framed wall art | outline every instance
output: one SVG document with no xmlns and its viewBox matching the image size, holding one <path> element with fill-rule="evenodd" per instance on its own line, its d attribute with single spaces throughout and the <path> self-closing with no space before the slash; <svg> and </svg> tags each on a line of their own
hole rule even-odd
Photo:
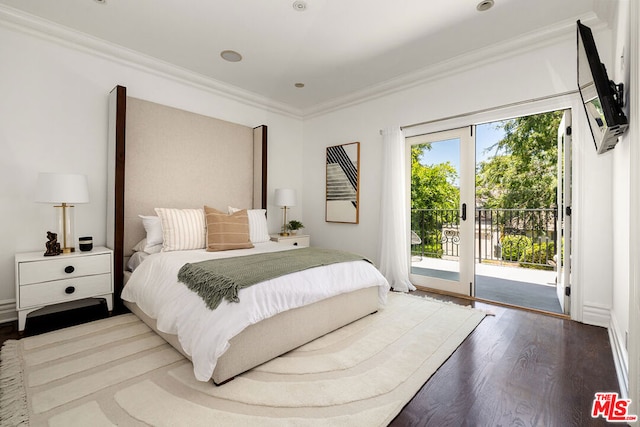
<svg viewBox="0 0 640 427">
<path fill-rule="evenodd" d="M 359 220 L 359 195 L 360 163 L 360 142 L 355 142 L 327 147 L 326 152 L 326 222 L 352 223 L 357 224 Z"/>
</svg>

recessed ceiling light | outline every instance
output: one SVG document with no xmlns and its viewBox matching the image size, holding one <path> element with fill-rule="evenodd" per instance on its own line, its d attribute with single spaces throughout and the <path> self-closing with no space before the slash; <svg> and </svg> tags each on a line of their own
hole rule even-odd
<svg viewBox="0 0 640 427">
<path fill-rule="evenodd" d="M 227 61 L 232 62 L 238 62 L 242 60 L 242 56 L 237 52 L 232 50 L 225 50 L 220 53 L 221 57 Z"/>
<path fill-rule="evenodd" d="M 105 4 L 106 2 L 106 0 L 94 0 L 98 3 Z"/>
<path fill-rule="evenodd" d="M 494 6 L 494 0 L 482 0 L 476 7 L 476 9 L 481 12 L 483 11 L 487 11 L 488 10 Z"/>
<path fill-rule="evenodd" d="M 293 4 L 294 11 L 295 10 L 301 12 L 306 10 L 307 6 L 306 2 L 302 0 L 296 0 Z"/>
<path fill-rule="evenodd" d="M 303 83 L 296 83 L 293 85 L 297 88 L 302 88 L 306 85 Z"/>
</svg>

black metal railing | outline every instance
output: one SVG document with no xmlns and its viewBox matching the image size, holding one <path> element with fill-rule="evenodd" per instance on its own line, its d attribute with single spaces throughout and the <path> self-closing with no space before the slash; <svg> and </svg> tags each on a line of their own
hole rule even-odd
<svg viewBox="0 0 640 427">
<path fill-rule="evenodd" d="M 529 209 L 491 209 L 475 208 L 475 252 L 476 262 L 512 263 L 524 267 L 554 269 L 556 257 L 557 217 L 557 208 Z M 460 238 L 459 233 L 460 218 L 458 209 L 415 209 L 411 213 L 412 256 L 448 259 L 456 259 L 459 255 Z"/>
</svg>

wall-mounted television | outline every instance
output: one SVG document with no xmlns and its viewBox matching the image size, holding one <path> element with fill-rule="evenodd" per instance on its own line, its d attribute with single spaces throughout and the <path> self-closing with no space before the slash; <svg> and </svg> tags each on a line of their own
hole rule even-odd
<svg viewBox="0 0 640 427">
<path fill-rule="evenodd" d="M 609 80 L 605 66 L 601 63 L 591 29 L 577 21 L 577 81 L 579 90 L 588 120 L 595 145 L 598 154 L 604 153 L 614 148 L 618 141 L 618 137 L 624 133 L 628 127 L 628 121 L 622 109 L 623 103 L 623 85 Z"/>
</svg>

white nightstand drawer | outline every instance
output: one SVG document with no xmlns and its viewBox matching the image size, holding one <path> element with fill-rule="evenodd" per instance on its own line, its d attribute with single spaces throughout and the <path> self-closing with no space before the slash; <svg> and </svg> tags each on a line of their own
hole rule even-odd
<svg viewBox="0 0 640 427">
<path fill-rule="evenodd" d="M 111 277 L 111 273 L 91 276 L 87 276 L 28 285 L 20 286 L 19 290 L 20 294 L 20 308 L 25 308 L 34 306 L 47 305 L 91 297 L 95 295 L 112 293 Z"/>
<path fill-rule="evenodd" d="M 283 236 L 275 235 L 271 237 L 271 240 L 283 245 L 292 246 L 306 247 L 310 246 L 310 235 L 290 236 Z"/>
<path fill-rule="evenodd" d="M 18 273 L 20 286 L 48 281 L 52 281 L 60 279 L 66 279 L 81 276 L 102 274 L 111 272 L 111 257 L 109 253 L 84 256 L 69 256 L 61 255 L 55 259 L 45 259 L 34 261 L 20 263 Z"/>
</svg>

